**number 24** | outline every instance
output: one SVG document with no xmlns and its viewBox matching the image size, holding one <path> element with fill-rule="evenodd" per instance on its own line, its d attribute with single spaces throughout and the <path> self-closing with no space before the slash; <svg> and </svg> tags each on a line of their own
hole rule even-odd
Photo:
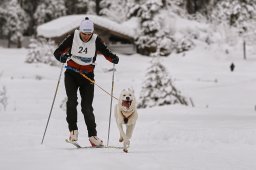
<svg viewBox="0 0 256 170">
<path fill-rule="evenodd" d="M 83 53 L 87 54 L 87 48 L 84 49 L 83 47 L 79 47 L 79 52 L 77 53 Z"/>
</svg>

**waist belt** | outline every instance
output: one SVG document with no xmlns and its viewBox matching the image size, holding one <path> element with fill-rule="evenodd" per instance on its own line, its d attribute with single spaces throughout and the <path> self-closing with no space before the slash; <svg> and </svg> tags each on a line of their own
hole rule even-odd
<svg viewBox="0 0 256 170">
<path fill-rule="evenodd" d="M 72 70 L 72 71 L 82 74 L 80 73 L 85 74 L 91 78 L 95 77 L 94 76 L 94 73 L 93 72 L 89 73 L 85 71 L 80 71 L 76 69 L 69 66 L 65 66 L 66 69 L 68 70 Z"/>
<path fill-rule="evenodd" d="M 91 73 L 93 74 L 94 66 L 90 65 L 84 65 L 86 66 L 80 65 L 76 63 L 72 60 L 70 60 L 67 62 L 67 66 L 72 68 L 74 69 L 79 71 L 77 72 L 82 72 L 86 74 Z"/>
</svg>

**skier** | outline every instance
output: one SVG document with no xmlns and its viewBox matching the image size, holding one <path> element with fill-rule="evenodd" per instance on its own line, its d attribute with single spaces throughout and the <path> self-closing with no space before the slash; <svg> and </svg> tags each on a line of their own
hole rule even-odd
<svg viewBox="0 0 256 170">
<path fill-rule="evenodd" d="M 92 83 L 77 72 L 76 71 L 82 73 L 88 77 L 92 80 L 94 80 L 94 70 L 96 58 L 98 53 L 103 54 L 106 59 L 114 64 L 118 64 L 119 60 L 118 56 L 112 53 L 104 44 L 101 39 L 98 35 L 94 33 L 94 23 L 87 17 L 83 20 L 82 20 L 80 25 L 79 30 L 75 30 L 72 34 L 68 35 L 55 51 L 54 55 L 57 60 L 63 63 L 67 62 L 67 68 L 65 72 L 65 86 L 67 97 L 66 108 L 67 106 L 66 115 L 67 115 L 66 119 L 70 133 L 69 140 L 70 142 L 74 142 L 78 140 L 77 114 L 77 110 L 76 108 L 78 104 L 77 99 L 77 90 L 79 89 L 81 97 L 81 110 L 84 116 L 85 123 L 87 127 L 88 135 L 90 143 L 94 147 L 103 146 L 103 141 L 97 137 L 97 133 L 94 113 L 92 104 L 94 96 L 94 84 Z"/>
</svg>

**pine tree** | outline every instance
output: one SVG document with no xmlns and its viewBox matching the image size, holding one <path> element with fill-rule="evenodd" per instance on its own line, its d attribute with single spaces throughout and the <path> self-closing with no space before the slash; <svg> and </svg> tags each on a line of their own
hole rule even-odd
<svg viewBox="0 0 256 170">
<path fill-rule="evenodd" d="M 38 6 L 34 15 L 35 20 L 36 18 L 37 25 L 44 23 L 59 17 L 62 16 L 66 15 L 66 9 L 67 11 L 64 0 L 44 0 L 46 1 L 42 1 L 42 3 Z"/>
<path fill-rule="evenodd" d="M 87 10 L 88 8 L 87 13 L 90 14 L 96 15 L 97 14 L 96 7 L 96 2 L 92 1 L 89 1 L 88 4 Z"/>
<path fill-rule="evenodd" d="M 22 41 L 24 31 L 27 29 L 28 25 L 28 17 L 24 10 L 21 7 L 17 2 L 17 0 L 11 0 L 7 2 L 6 2 L 2 9 L 0 11 L 0 15 L 2 26 L 3 35 L 5 35 L 8 39 L 8 47 L 10 47 L 10 43 L 12 42 L 16 42 L 17 43 L 17 47 L 21 48 L 21 39 Z"/>
<path fill-rule="evenodd" d="M 75 6 L 77 11 L 76 14 L 83 14 L 87 12 L 88 10 L 88 4 L 89 4 L 88 0 L 78 0 L 78 2 Z"/>
<path fill-rule="evenodd" d="M 212 20 L 219 21 L 217 22 L 223 23 L 221 22 L 227 23 L 232 26 L 239 27 L 243 27 L 243 29 L 246 29 L 246 23 L 248 23 L 248 21 L 255 21 L 256 17 L 256 0 L 225 0 L 227 1 L 222 1 L 218 3 L 213 11 L 211 16 Z"/>
<path fill-rule="evenodd" d="M 166 32 L 162 29 L 164 24 L 166 24 L 161 21 L 161 19 L 158 15 L 164 7 L 167 1 L 163 0 L 144 0 L 146 1 L 142 1 L 139 5 L 138 3 L 133 3 L 129 9 L 128 13 L 128 17 L 131 17 L 136 16 L 140 18 L 140 25 L 141 27 L 137 37 L 135 43 L 137 46 L 138 52 L 144 55 L 149 55 L 151 54 L 159 51 L 161 56 L 166 56 L 170 54 L 171 50 L 171 40 L 168 36 Z"/>
<path fill-rule="evenodd" d="M 86 0 L 63 0 L 65 1 L 65 5 L 67 9 L 67 13 L 68 15 L 75 14 L 83 14 L 88 13 L 86 12 L 92 9 L 88 9 L 89 7 L 89 3 L 93 2 L 94 1 Z"/>
<path fill-rule="evenodd" d="M 26 31 L 25 30 L 25 34 L 30 36 L 31 35 L 35 34 L 36 32 L 36 26 L 35 28 L 36 22 L 34 18 L 34 14 L 36 10 L 38 5 L 40 4 L 42 0 L 18 0 L 21 7 L 27 14 L 29 19 L 29 23 L 28 23 L 29 25 Z"/>
<path fill-rule="evenodd" d="M 99 14 L 107 17 L 117 22 L 121 22 L 120 23 L 126 20 L 127 20 L 128 5 L 129 1 L 128 3 L 129 0 L 114 0 L 116 1 L 110 0 L 101 0 L 100 5 L 101 9 Z"/>
<path fill-rule="evenodd" d="M 186 0 L 186 6 L 188 13 L 193 14 L 197 12 L 201 12 L 207 14 L 208 10 L 207 12 L 207 5 L 210 4 L 211 0 Z"/>
<path fill-rule="evenodd" d="M 143 108 L 150 107 L 167 105 L 174 104 L 178 103 L 184 105 L 188 105 L 187 101 L 186 101 L 185 97 L 183 97 L 173 84 L 173 83 L 165 67 L 160 63 L 158 58 L 152 61 L 152 65 L 148 68 L 145 81 L 144 81 L 139 100 L 138 108 Z"/>
<path fill-rule="evenodd" d="M 3 30 L 3 26 L 4 26 L 6 22 L 5 16 L 4 13 L 5 15 L 5 10 L 3 4 L 0 4 L 0 37 L 3 37 L 4 39 L 5 34 L 4 36 Z"/>
</svg>

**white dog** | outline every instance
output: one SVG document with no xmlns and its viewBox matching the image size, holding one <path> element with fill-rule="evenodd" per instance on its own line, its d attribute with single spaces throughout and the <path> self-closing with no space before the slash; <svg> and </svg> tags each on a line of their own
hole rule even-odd
<svg viewBox="0 0 256 170">
<path fill-rule="evenodd" d="M 122 90 L 122 91 L 120 95 L 118 103 L 115 107 L 115 115 L 117 124 L 120 134 L 119 142 L 123 142 L 123 150 L 124 152 L 128 152 L 128 148 L 130 144 L 130 140 L 132 136 L 133 131 L 138 117 L 136 102 L 134 94 L 134 91 L 130 89 L 126 90 Z M 126 129 L 126 133 L 124 132 L 123 125 L 125 125 Z"/>
</svg>

